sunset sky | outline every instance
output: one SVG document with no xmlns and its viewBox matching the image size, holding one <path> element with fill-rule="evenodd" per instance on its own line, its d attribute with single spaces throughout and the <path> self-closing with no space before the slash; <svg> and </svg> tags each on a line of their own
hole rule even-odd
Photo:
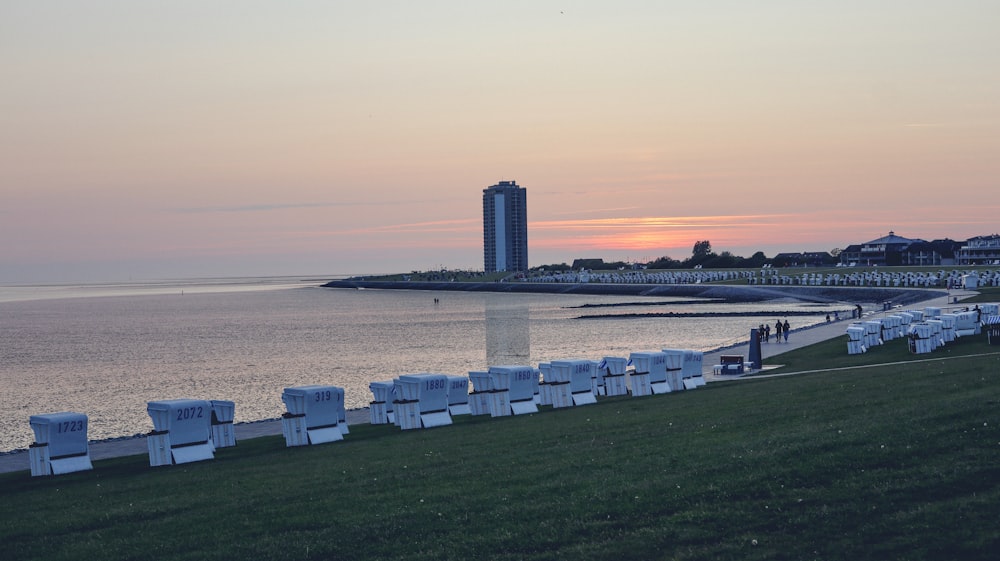
<svg viewBox="0 0 1000 561">
<path fill-rule="evenodd" d="M 697 240 L 709 240 L 716 252 L 826 251 L 894 233 L 906 237 L 963 239 L 1000 232 L 1000 3 L 995 0 L 800 0 L 500 1 L 163 1 L 0 1 L 0 282 L 142 279 L 211 276 L 374 273 L 447 268 L 482 269 L 482 189 L 506 179 L 527 188 L 530 265 L 569 262 L 578 257 L 648 261 L 663 256 L 686 259 Z"/>
</svg>

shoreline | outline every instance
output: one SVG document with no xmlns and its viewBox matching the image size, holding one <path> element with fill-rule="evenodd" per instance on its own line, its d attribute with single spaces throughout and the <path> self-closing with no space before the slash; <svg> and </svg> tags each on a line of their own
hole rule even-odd
<svg viewBox="0 0 1000 561">
<path fill-rule="evenodd" d="M 334 280 L 322 285 L 323 288 L 477 292 L 565 294 L 619 296 L 693 297 L 718 300 L 727 303 L 750 303 L 792 298 L 803 302 L 824 303 L 879 303 L 889 301 L 899 305 L 907 305 L 948 295 L 947 290 L 935 288 L 910 288 L 831 286 L 772 285 L 697 284 L 640 284 L 572 283 L 495 282 L 372 281 L 356 279 L 352 280 Z"/>
</svg>

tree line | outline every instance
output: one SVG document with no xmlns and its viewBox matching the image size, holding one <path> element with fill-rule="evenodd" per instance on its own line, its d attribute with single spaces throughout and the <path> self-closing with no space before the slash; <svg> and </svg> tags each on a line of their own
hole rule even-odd
<svg viewBox="0 0 1000 561">
<path fill-rule="evenodd" d="M 728 251 L 717 253 L 713 251 L 710 241 L 701 239 L 693 245 L 691 257 L 680 261 L 666 255 L 646 263 L 630 263 L 619 261 L 606 262 L 602 259 L 576 259 L 571 266 L 565 263 L 545 265 L 531 268 L 535 270 L 562 271 L 586 269 L 591 270 L 616 270 L 640 268 L 659 270 L 670 269 L 684 269 L 705 268 L 712 269 L 735 268 L 758 268 L 768 264 L 777 267 L 783 267 L 795 265 L 827 265 L 836 263 L 836 259 L 833 255 L 825 254 L 821 263 L 792 263 L 789 258 L 778 258 L 770 259 L 760 250 L 749 257 L 737 256 Z"/>
</svg>

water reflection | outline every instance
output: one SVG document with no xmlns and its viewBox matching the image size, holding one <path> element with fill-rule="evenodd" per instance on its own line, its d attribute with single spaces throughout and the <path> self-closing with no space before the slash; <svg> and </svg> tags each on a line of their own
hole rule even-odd
<svg viewBox="0 0 1000 561">
<path fill-rule="evenodd" d="M 527 299 L 512 299 L 500 294 L 488 294 L 485 302 L 486 334 L 486 356 L 488 365 L 530 365 L 530 314 Z"/>
</svg>

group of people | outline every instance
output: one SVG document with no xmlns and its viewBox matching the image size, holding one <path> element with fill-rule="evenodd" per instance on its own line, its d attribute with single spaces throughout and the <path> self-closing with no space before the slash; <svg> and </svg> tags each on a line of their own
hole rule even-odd
<svg viewBox="0 0 1000 561">
<path fill-rule="evenodd" d="M 782 338 L 787 344 L 788 338 L 788 334 L 790 330 L 790 325 L 786 318 L 784 322 L 777 320 L 774 326 L 775 341 L 778 343 L 782 342 Z M 761 324 L 758 329 L 758 336 L 762 342 L 766 343 L 769 342 L 771 333 L 771 326 L 767 324 Z"/>
</svg>

